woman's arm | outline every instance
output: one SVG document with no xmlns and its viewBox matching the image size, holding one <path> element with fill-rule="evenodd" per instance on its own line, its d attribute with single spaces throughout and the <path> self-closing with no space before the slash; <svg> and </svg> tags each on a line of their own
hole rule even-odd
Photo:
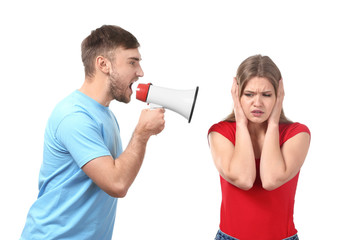
<svg viewBox="0 0 360 240">
<path fill-rule="evenodd" d="M 310 134 L 303 132 L 298 134 L 286 141 L 280 149 L 279 136 L 279 121 L 282 108 L 283 99 L 285 94 L 284 93 L 283 80 L 279 80 L 279 84 L 277 100 L 268 121 L 268 126 L 263 145 L 260 164 L 260 176 L 262 183 L 264 189 L 271 190 L 276 189 L 294 177 L 299 171 L 305 160 L 309 148 L 310 140 Z"/>
<path fill-rule="evenodd" d="M 298 134 L 286 141 L 280 149 L 279 136 L 279 129 L 278 125 L 270 125 L 267 130 L 262 151 L 260 165 L 260 175 L 262 183 L 264 189 L 269 190 L 274 190 L 290 180 L 298 173 L 305 160 L 308 150 L 310 142 L 310 134 L 303 132 Z"/>
<path fill-rule="evenodd" d="M 234 104 L 234 110 L 236 121 L 236 126 L 235 147 L 227 138 L 216 132 L 210 133 L 209 138 L 210 147 L 215 164 L 222 177 L 234 185 L 244 190 L 251 189 L 256 177 L 256 169 L 254 152 L 249 132 L 247 127 L 248 121 L 242 110 L 239 98 L 239 87 L 235 78 L 234 79 L 232 89 L 231 91 Z"/>
<path fill-rule="evenodd" d="M 223 178 L 240 189 L 247 190 L 251 189 L 255 180 L 256 174 L 255 160 L 254 153 L 250 137 L 248 130 L 246 126 L 237 126 L 236 131 L 235 146 L 226 138 L 220 134 L 216 132 L 211 132 L 209 136 L 209 140 L 212 156 L 216 167 Z"/>
</svg>

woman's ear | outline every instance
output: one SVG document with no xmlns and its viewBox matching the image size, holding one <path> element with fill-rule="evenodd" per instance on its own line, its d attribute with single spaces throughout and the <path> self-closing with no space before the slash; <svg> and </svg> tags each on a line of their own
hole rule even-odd
<svg viewBox="0 0 360 240">
<path fill-rule="evenodd" d="M 233 77 L 233 79 L 237 84 L 238 86 L 239 84 L 239 82 L 238 82 L 236 77 Z"/>
</svg>

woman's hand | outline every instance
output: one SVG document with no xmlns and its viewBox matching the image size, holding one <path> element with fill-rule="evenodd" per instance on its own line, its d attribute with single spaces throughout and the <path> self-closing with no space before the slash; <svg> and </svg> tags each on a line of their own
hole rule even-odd
<svg viewBox="0 0 360 240">
<path fill-rule="evenodd" d="M 239 85 L 237 84 L 237 80 L 234 76 L 231 92 L 233 100 L 234 106 L 234 111 L 236 122 L 237 123 L 242 123 L 246 125 L 247 127 L 248 121 L 248 120 L 244 113 L 242 108 L 241 106 L 239 92 Z"/>
<path fill-rule="evenodd" d="M 280 78 L 277 94 L 277 98 L 274 107 L 270 116 L 269 117 L 268 124 L 278 124 L 280 119 L 280 117 L 282 110 L 283 100 L 285 95 L 284 90 L 283 80 L 281 79 Z"/>
</svg>

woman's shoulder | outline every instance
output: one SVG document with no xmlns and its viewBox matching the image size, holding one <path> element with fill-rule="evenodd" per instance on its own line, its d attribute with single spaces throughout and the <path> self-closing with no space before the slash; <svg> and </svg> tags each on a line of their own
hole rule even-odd
<svg viewBox="0 0 360 240">
<path fill-rule="evenodd" d="M 219 133 L 228 139 L 232 142 L 235 142 L 236 122 L 226 121 L 221 121 L 217 123 L 212 125 L 209 130 L 208 133 L 209 134 L 212 132 L 217 132 Z"/>
<path fill-rule="evenodd" d="M 280 137 L 281 142 L 284 142 L 297 134 L 303 132 L 308 133 L 309 135 L 311 134 L 309 128 L 304 124 L 297 122 L 293 122 L 295 123 L 282 123 L 279 125 Z"/>
<path fill-rule="evenodd" d="M 236 126 L 235 122 L 229 121 L 220 121 L 220 122 L 213 124 L 210 128 L 208 132 L 209 133 L 213 131 L 219 132 L 228 130 L 233 131 L 235 131 L 236 127 Z"/>
<path fill-rule="evenodd" d="M 310 133 L 310 131 L 308 127 L 306 125 L 299 122 L 293 122 L 289 123 L 280 123 L 279 126 L 280 131 L 298 130 L 302 131 L 306 131 Z"/>
</svg>

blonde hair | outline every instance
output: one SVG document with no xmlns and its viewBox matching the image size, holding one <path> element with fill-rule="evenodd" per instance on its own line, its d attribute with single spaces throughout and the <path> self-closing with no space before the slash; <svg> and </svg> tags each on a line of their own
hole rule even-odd
<svg viewBox="0 0 360 240">
<path fill-rule="evenodd" d="M 275 90 L 275 94 L 277 97 L 277 92 L 279 81 L 282 77 L 279 69 L 273 61 L 267 56 L 258 55 L 254 55 L 249 57 L 243 61 L 240 65 L 237 70 L 236 78 L 239 86 L 239 99 L 242 95 L 245 87 L 249 80 L 255 77 L 262 77 L 268 79 L 273 86 Z M 282 109 L 279 122 L 282 123 L 292 123 L 285 115 L 283 109 Z M 228 115 L 225 119 L 225 121 L 236 121 L 234 111 Z"/>
</svg>

